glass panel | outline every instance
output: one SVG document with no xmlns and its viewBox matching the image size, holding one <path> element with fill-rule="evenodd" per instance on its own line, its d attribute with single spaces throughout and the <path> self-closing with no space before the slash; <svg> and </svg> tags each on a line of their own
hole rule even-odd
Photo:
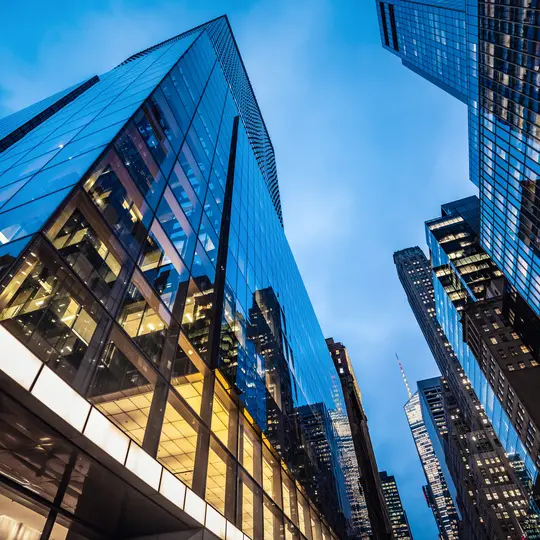
<svg viewBox="0 0 540 540">
<path fill-rule="evenodd" d="M 157 376 L 155 372 L 130 343 L 128 339 L 114 326 L 108 343 L 98 365 L 88 393 L 89 400 L 105 415 L 137 443 L 142 445 L 151 405 L 153 399 Z"/>
<path fill-rule="evenodd" d="M 312 506 L 310 509 L 312 536 L 313 540 L 322 540 L 322 536 L 321 523 L 317 513 Z"/>
<path fill-rule="evenodd" d="M 160 86 L 176 118 L 182 130 L 185 131 L 189 125 L 191 117 L 187 112 L 170 77 L 168 75 L 161 84 Z"/>
<path fill-rule="evenodd" d="M 187 355 L 182 346 L 178 343 L 171 375 L 171 384 L 197 414 L 200 415 L 201 411 L 204 379 L 204 376 L 192 360 L 198 355 L 189 347 Z"/>
<path fill-rule="evenodd" d="M 160 223 L 188 268 L 191 266 L 194 251 L 196 242 L 196 236 L 191 226 L 179 204 L 168 187 L 156 213 Z"/>
<path fill-rule="evenodd" d="M 243 471 L 239 471 L 238 513 L 238 521 L 243 532 L 255 540 L 262 538 L 262 502 L 261 491 L 257 486 Z"/>
<path fill-rule="evenodd" d="M 99 341 L 98 324 L 101 329 L 107 324 L 104 312 L 84 286 L 80 285 L 65 268 L 62 262 L 50 247 L 44 242 L 39 242 L 21 261 L 12 278 L 5 285 L 0 298 L 0 320 L 4 322 L 4 326 L 33 351 L 41 360 L 49 362 L 50 367 L 68 382 L 74 383 L 77 373 L 82 366 L 89 368 L 92 364 L 90 356 L 98 343 L 92 341 L 94 337 Z"/>
<path fill-rule="evenodd" d="M 149 108 L 145 105 L 134 117 L 134 121 L 142 138 L 145 142 L 157 164 L 158 164 L 165 175 L 168 176 L 176 157 L 176 152 L 174 152 L 166 135 Z"/>
<path fill-rule="evenodd" d="M 293 522 L 297 523 L 297 507 L 296 490 L 294 482 L 285 470 L 284 468 L 282 471 L 283 505 L 283 509 L 285 513 Z"/>
<path fill-rule="evenodd" d="M 139 272 L 135 270 L 131 283 L 128 288 L 118 320 L 121 326 L 152 362 L 158 364 L 161 358 L 161 354 L 165 341 L 166 333 L 171 319 L 169 314 L 146 283 Z"/>
<path fill-rule="evenodd" d="M 199 422 L 180 399 L 170 390 L 166 407 L 157 456 L 158 461 L 190 487 L 192 486 L 193 477 L 198 441 L 202 428 Z"/>
<path fill-rule="evenodd" d="M 45 508 L 38 507 L 33 503 L 24 499 L 19 495 L 4 488 L 0 489 L 0 538 L 7 540 L 40 540 L 41 534 L 46 522 L 46 512 Z"/>
<path fill-rule="evenodd" d="M 79 156 L 67 162 L 45 170 L 38 173 L 21 189 L 7 203 L 2 210 L 7 210 L 37 199 L 46 195 L 77 183 L 100 154 L 96 152 L 91 152 L 86 154 Z"/>
<path fill-rule="evenodd" d="M 194 279 L 190 279 L 184 310 L 182 321 L 182 328 L 199 353 L 206 359 L 208 352 L 207 346 L 208 342 L 208 336 L 212 315 L 213 317 L 213 288 L 202 290 L 198 287 Z"/>
<path fill-rule="evenodd" d="M 309 504 L 304 496 L 299 492 L 298 492 L 299 515 L 298 513 L 299 521 L 299 527 L 302 534 L 308 538 L 311 538 L 311 528 L 310 513 Z"/>
<path fill-rule="evenodd" d="M 116 239 L 110 233 L 92 206 L 79 194 L 66 206 L 60 215 L 47 231 L 48 238 L 78 276 L 98 298 L 105 305 L 111 310 L 118 300 L 128 269 L 131 265 L 126 254 Z"/>
<path fill-rule="evenodd" d="M 45 223 L 67 195 L 72 188 L 67 188 L 50 195 L 0 214 L 0 244 L 5 244 L 36 232 L 40 230 Z"/>
<path fill-rule="evenodd" d="M 181 317 L 183 302 L 187 291 L 189 274 L 184 264 L 158 222 L 154 221 L 140 256 L 139 265 L 146 279 L 154 288 L 167 308 L 172 311 L 178 299 L 178 304 L 177 308 L 178 316 Z"/>
<path fill-rule="evenodd" d="M 263 526 L 264 530 L 264 540 L 280 540 L 285 538 L 284 534 L 283 517 L 282 513 L 276 505 L 269 499 L 265 495 L 264 500 L 263 516 L 264 520 Z"/>
<path fill-rule="evenodd" d="M 298 530 L 294 525 L 293 523 L 286 519 L 285 520 L 285 536 L 286 540 L 300 540 L 300 534 Z"/>
<path fill-rule="evenodd" d="M 263 487 L 265 491 L 273 500 L 280 508 L 282 503 L 281 498 L 281 478 L 280 476 L 281 468 L 279 460 L 275 457 L 269 448 L 265 445 L 263 445 L 262 463 L 263 483 Z"/>
<path fill-rule="evenodd" d="M 257 482 L 261 483 L 261 439 L 250 424 L 246 417 L 242 415 L 240 418 L 240 423 L 239 452 L 240 462 L 244 468 Z"/>
<path fill-rule="evenodd" d="M 149 209 L 139 191 L 117 155 L 114 151 L 110 151 L 96 168 L 94 172 L 85 183 L 84 187 L 105 219 L 129 251 L 136 256 L 147 233 L 145 219 L 150 213 Z"/>
<path fill-rule="evenodd" d="M 194 191 L 199 198 L 200 199 L 204 199 L 206 188 L 206 181 L 190 148 L 187 144 L 184 144 L 182 150 L 179 155 L 179 161 L 185 174 L 189 181 Z"/>
<path fill-rule="evenodd" d="M 0 245 L 0 279 L 2 279 L 4 274 L 11 266 L 16 260 L 22 251 L 28 244 L 31 237 L 27 237 L 16 241 L 8 243 L 9 244 Z"/>
<path fill-rule="evenodd" d="M 177 162 L 173 170 L 169 179 L 169 186 L 176 199 L 195 230 L 198 230 L 202 207 L 200 202 L 185 174 L 180 164 Z"/>
<path fill-rule="evenodd" d="M 119 157 L 130 174 L 135 183 L 152 208 L 155 208 L 165 186 L 165 178 L 153 158 L 144 141 L 139 129 L 131 122 L 116 141 L 115 146 Z"/>
<path fill-rule="evenodd" d="M 205 500 L 228 518 L 231 519 L 234 512 L 235 483 L 236 477 L 234 460 L 230 457 L 222 446 L 211 436 L 207 472 Z"/>
<path fill-rule="evenodd" d="M 211 429 L 214 434 L 229 450 L 234 455 L 236 455 L 237 437 L 238 409 L 217 379 L 215 385 L 214 401 L 212 412 Z"/>
</svg>

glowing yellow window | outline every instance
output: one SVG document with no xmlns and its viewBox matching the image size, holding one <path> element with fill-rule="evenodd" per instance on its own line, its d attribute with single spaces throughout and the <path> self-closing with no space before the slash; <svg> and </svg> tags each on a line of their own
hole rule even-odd
<svg viewBox="0 0 540 540">
<path fill-rule="evenodd" d="M 252 480 L 248 478 L 246 474 L 241 471 L 239 475 L 240 482 L 238 496 L 238 514 L 240 521 L 242 531 L 251 538 L 260 538 L 262 535 L 262 502 L 260 490 Z"/>
<path fill-rule="evenodd" d="M 175 396 L 173 392 L 169 392 L 169 397 L 165 412 L 157 458 L 162 464 L 185 483 L 190 486 L 192 484 L 198 438 L 200 429 L 198 421 L 183 403 Z"/>
<path fill-rule="evenodd" d="M 281 506 L 281 479 L 280 475 L 281 469 L 279 461 L 265 445 L 263 445 L 263 459 L 262 463 L 263 481 L 263 488 L 265 491 L 280 508 Z"/>
<path fill-rule="evenodd" d="M 240 436 L 239 440 L 240 450 L 239 449 L 241 463 L 244 468 L 256 481 L 261 482 L 261 440 L 259 436 L 251 425 L 248 419 L 243 415 L 240 420 Z"/>
<path fill-rule="evenodd" d="M 237 408 L 220 383 L 216 379 L 215 387 L 214 402 L 212 412 L 211 428 L 216 437 L 228 448 L 230 452 L 236 455 L 237 435 L 237 417 L 238 413 Z"/>
<path fill-rule="evenodd" d="M 211 437 L 207 472 L 205 500 L 220 512 L 226 516 L 232 518 L 231 513 L 234 507 L 234 485 L 235 479 L 233 473 L 233 469 L 232 461 L 223 448 Z"/>
</svg>

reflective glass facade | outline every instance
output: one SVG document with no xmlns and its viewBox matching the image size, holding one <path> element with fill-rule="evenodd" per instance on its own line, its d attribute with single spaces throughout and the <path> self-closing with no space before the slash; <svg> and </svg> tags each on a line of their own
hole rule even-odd
<svg viewBox="0 0 540 540">
<path fill-rule="evenodd" d="M 469 126 L 470 179 L 478 187 L 481 204 L 481 245 L 537 315 L 540 315 L 540 248 L 538 215 L 540 204 L 536 191 L 536 184 L 539 176 L 538 97 L 538 11 L 535 5 L 523 0 L 512 2 L 466 0 L 460 7 L 459 2 L 430 2 L 430 7 L 422 8 L 430 12 L 431 21 L 435 21 L 439 4 L 445 6 L 447 16 L 457 25 L 463 24 L 466 43 L 466 54 L 462 59 L 466 68 L 466 79 L 457 97 L 468 104 Z M 384 8 L 377 2 L 382 45 L 402 58 L 403 63 L 424 77 L 447 90 L 432 76 L 438 65 L 438 58 L 425 58 L 431 69 L 421 69 L 409 59 L 409 50 L 406 46 L 410 35 L 418 33 L 419 18 L 402 18 L 402 7 L 418 9 L 416 1 L 401 0 L 393 6 L 397 40 L 402 46 L 397 50 L 391 37 L 389 3 Z M 430 44 L 429 30 L 424 30 L 425 43 Z M 453 66 L 454 62 L 449 60 L 448 65 Z"/>
<path fill-rule="evenodd" d="M 464 2 L 459 0 L 446 0 L 435 2 L 430 2 L 419 0 L 389 0 L 388 2 L 376 1 L 382 42 L 384 48 L 401 58 L 403 65 L 414 71 L 456 97 L 466 102 L 467 96 L 466 19 Z"/>
<path fill-rule="evenodd" d="M 114 470 L 121 477 L 129 472 L 144 482 L 141 493 L 161 509 L 163 495 L 180 515 L 183 525 L 158 520 L 161 528 L 144 533 L 155 534 L 205 524 L 205 538 L 306 538 L 314 540 L 343 536 L 351 513 L 333 419 L 335 409 L 344 410 L 343 397 L 328 350 L 283 230 L 273 149 L 225 16 L 130 57 L 35 127 L 0 154 L 0 338 L 37 370 L 35 374 L 1 364 L 0 393 L 24 400 L 40 399 L 45 419 L 63 434 L 61 417 L 70 424 L 75 443 L 92 455 L 115 439 L 109 453 L 123 466 Z M 127 536 L 125 523 L 89 520 L 75 503 L 65 515 L 89 527 L 96 538 Z M 8 474 L 19 490 L 35 491 L 35 480 L 22 481 L 25 473 L 0 461 L 0 484 Z M 90 493 L 85 485 L 79 489 L 87 500 L 100 499 L 98 483 Z M 79 404 L 69 414 L 57 416 L 64 403 Z M 53 385 L 65 399 L 54 401 Z"/>
<path fill-rule="evenodd" d="M 526 534 L 532 539 L 538 535 L 535 513 L 526 511 L 530 503 L 530 480 L 523 475 L 524 463 L 511 454 L 509 458 L 501 444 L 465 372 L 442 329 L 437 317 L 431 265 L 420 248 L 414 247 L 395 252 L 394 257 L 399 277 L 416 318 L 443 376 L 418 382 L 418 389 L 423 420 L 451 491 L 460 511 L 459 536 L 465 538 L 479 538 L 520 537 Z M 441 214 L 458 228 L 462 222 L 450 214 L 457 212 L 460 218 L 465 215 L 472 230 L 478 231 L 477 199 L 475 197 L 443 205 Z M 468 243 L 467 237 L 457 230 L 455 235 L 443 235 L 443 245 L 452 241 Z"/>
</svg>

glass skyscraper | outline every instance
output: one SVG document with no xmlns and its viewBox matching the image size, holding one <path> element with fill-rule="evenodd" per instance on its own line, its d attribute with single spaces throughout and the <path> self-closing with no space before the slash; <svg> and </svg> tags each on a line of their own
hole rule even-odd
<svg viewBox="0 0 540 540">
<path fill-rule="evenodd" d="M 343 537 L 351 514 L 331 417 L 337 404 L 344 410 L 342 389 L 332 384 L 336 371 L 284 233 L 273 147 L 226 17 L 221 17 L 131 56 L 109 72 L 84 81 L 0 122 L 0 445 L 0 537 L 15 529 L 26 538 L 128 538 L 204 528 L 204 538 L 239 539 L 325 539 Z"/>
<path fill-rule="evenodd" d="M 451 493 L 460 511 L 459 536 L 465 538 L 486 539 L 513 534 L 520 538 L 525 530 L 531 539 L 539 534 L 534 513 L 526 511 L 529 505 L 534 509 L 534 501 L 527 502 L 531 495 L 530 480 L 526 475 L 523 461 L 515 453 L 507 454 L 498 439 L 485 409 L 477 396 L 465 371 L 439 323 L 433 274 L 430 262 L 418 246 L 395 252 L 394 259 L 398 274 L 410 305 L 443 377 L 418 382 L 418 390 L 424 423 Z M 441 237 L 443 246 L 453 241 L 463 248 L 472 245 L 471 239 L 478 224 L 477 198 L 471 198 L 443 205 L 442 212 L 449 226 L 463 227 L 464 215 L 468 221 L 468 235 L 457 229 Z M 458 217 L 450 215 L 457 211 Z M 468 261 L 465 255 L 461 260 Z"/>
<path fill-rule="evenodd" d="M 536 185 L 540 174 L 540 144 L 538 131 L 539 95 L 538 69 L 539 65 L 537 11 L 534 3 L 519 1 L 509 4 L 500 0 L 441 0 L 429 2 L 422 0 L 391 0 L 377 5 L 383 47 L 401 57 L 405 65 L 467 103 L 469 115 L 469 138 L 470 180 L 478 186 L 481 203 L 480 222 L 480 239 L 482 247 L 508 279 L 511 289 L 519 293 L 536 314 L 540 316 L 540 240 L 539 225 L 540 199 L 537 195 Z M 462 84 L 450 84 L 452 77 Z"/>
</svg>

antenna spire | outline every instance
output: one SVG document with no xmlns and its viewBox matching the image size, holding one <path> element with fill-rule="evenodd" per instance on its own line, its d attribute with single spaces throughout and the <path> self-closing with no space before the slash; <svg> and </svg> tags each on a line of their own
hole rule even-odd
<svg viewBox="0 0 540 540">
<path fill-rule="evenodd" d="M 403 367 L 397 354 L 396 352 L 396 356 L 401 373 L 408 393 L 409 399 L 412 398 L 412 393 L 405 374 Z"/>
</svg>

